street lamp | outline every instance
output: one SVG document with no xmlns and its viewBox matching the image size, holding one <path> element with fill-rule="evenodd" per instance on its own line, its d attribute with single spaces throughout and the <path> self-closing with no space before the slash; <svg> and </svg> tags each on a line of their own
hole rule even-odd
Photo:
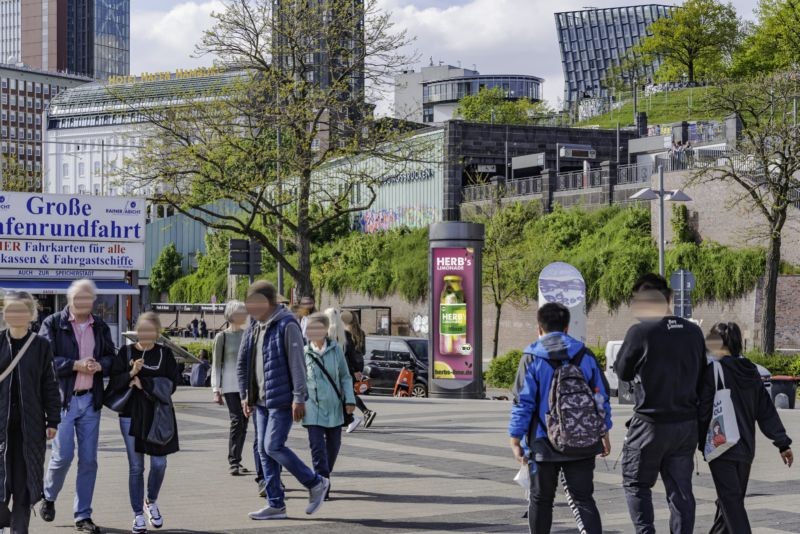
<svg viewBox="0 0 800 534">
<path fill-rule="evenodd" d="M 645 188 L 630 196 L 631 200 L 637 200 L 648 201 L 659 200 L 659 272 L 661 276 L 665 276 L 665 201 L 676 202 L 687 202 L 693 200 L 681 190 L 664 190 L 664 170 L 661 164 L 658 168 L 659 178 L 659 188 L 656 190 L 649 188 Z"/>
</svg>

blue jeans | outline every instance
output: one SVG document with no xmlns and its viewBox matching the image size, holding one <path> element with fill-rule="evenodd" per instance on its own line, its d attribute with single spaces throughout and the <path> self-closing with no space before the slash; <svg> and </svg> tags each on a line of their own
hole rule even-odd
<svg viewBox="0 0 800 534">
<path fill-rule="evenodd" d="M 75 442 L 77 437 L 78 467 L 74 505 L 74 521 L 92 518 L 92 501 L 98 467 L 97 459 L 100 419 L 100 411 L 94 409 L 93 393 L 89 393 L 78 397 L 72 397 L 68 409 L 61 411 L 61 419 L 56 436 L 52 443 L 52 452 L 44 483 L 44 498 L 49 501 L 56 501 L 61 490 L 75 454 Z"/>
<path fill-rule="evenodd" d="M 253 422 L 254 432 L 254 436 L 253 449 L 255 466 L 256 478 L 256 482 L 261 483 L 264 479 L 263 469 L 258 444 L 258 434 L 257 417 L 253 414 L 251 418 Z"/>
<path fill-rule="evenodd" d="M 308 434 L 314 469 L 321 476 L 328 478 L 333 470 L 341 445 L 342 427 L 328 428 L 320 426 L 312 425 L 307 427 Z"/>
<path fill-rule="evenodd" d="M 144 499 L 144 473 L 145 467 L 144 454 L 135 451 L 135 438 L 129 434 L 132 419 L 119 417 L 120 430 L 125 444 L 129 466 L 129 494 L 131 506 L 135 515 L 143 515 Z M 167 464 L 167 456 L 150 456 L 150 470 L 148 475 L 147 494 L 147 500 L 153 503 L 157 500 L 165 475 Z"/>
<path fill-rule="evenodd" d="M 270 409 L 260 406 L 255 406 L 256 421 L 258 432 L 258 444 L 267 492 L 267 501 L 272 508 L 285 508 L 284 492 L 280 479 L 281 466 L 285 468 L 304 486 L 309 489 L 317 485 L 321 480 L 320 476 L 313 471 L 290 449 L 285 445 L 293 423 L 291 408 Z"/>
</svg>

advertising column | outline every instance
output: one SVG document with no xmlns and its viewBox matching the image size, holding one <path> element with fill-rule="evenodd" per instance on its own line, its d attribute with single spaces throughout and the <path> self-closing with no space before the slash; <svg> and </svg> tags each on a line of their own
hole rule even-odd
<svg viewBox="0 0 800 534">
<path fill-rule="evenodd" d="M 431 225 L 429 230 L 430 248 L 430 279 L 429 288 L 430 308 L 429 351 L 430 359 L 429 396 L 436 398 L 483 398 L 482 363 L 482 323 L 481 258 L 484 235 L 484 225 L 459 222 L 446 222 Z"/>
</svg>

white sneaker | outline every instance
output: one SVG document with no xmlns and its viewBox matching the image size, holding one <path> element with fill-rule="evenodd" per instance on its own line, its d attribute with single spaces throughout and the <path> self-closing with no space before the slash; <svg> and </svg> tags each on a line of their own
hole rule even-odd
<svg viewBox="0 0 800 534">
<path fill-rule="evenodd" d="M 154 528 L 158 529 L 163 526 L 163 518 L 156 502 L 145 502 L 145 511 L 148 517 L 150 523 Z"/>
<path fill-rule="evenodd" d="M 307 515 L 311 515 L 317 512 L 324 502 L 326 496 L 330 487 L 330 482 L 326 477 L 321 477 L 321 481 L 315 486 L 309 490 L 309 503 L 306 512 Z"/>
<path fill-rule="evenodd" d="M 143 534 L 147 533 L 147 524 L 144 515 L 136 515 L 133 523 L 132 530 L 132 534 Z"/>
<path fill-rule="evenodd" d="M 286 509 L 285 507 L 279 509 L 268 506 L 260 510 L 249 513 L 249 517 L 253 520 L 278 520 L 287 518 Z"/>
<path fill-rule="evenodd" d="M 353 422 L 349 425 L 348 426 L 346 430 L 346 433 L 351 433 L 360 425 L 363 420 L 363 418 L 356 416 L 355 415 Z"/>
</svg>

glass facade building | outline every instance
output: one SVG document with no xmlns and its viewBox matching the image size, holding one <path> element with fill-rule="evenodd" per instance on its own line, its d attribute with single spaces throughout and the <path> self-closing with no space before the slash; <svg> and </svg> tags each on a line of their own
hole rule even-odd
<svg viewBox="0 0 800 534">
<path fill-rule="evenodd" d="M 469 95 L 476 94 L 482 89 L 493 89 L 500 88 L 509 100 L 526 99 L 533 101 L 541 100 L 541 87 L 543 82 L 542 78 L 525 75 L 475 75 L 427 82 L 423 82 L 423 122 L 435 122 L 434 109 L 437 105 L 450 103 L 455 104 L 462 98 Z"/>
<path fill-rule="evenodd" d="M 87 75 L 100 80 L 104 80 L 116 75 L 127 76 L 130 70 L 130 0 L 68 0 L 66 18 L 66 45 L 67 71 Z"/>
<path fill-rule="evenodd" d="M 565 81 L 564 96 L 565 108 L 583 98 L 600 98 L 608 96 L 607 90 L 602 87 L 601 82 L 608 68 L 614 65 L 627 50 L 638 43 L 647 33 L 648 27 L 657 19 L 669 16 L 674 7 L 656 4 L 599 9 L 587 9 L 579 11 L 555 13 L 555 17 Z M 658 66 L 658 61 L 645 70 L 651 78 Z"/>
</svg>

